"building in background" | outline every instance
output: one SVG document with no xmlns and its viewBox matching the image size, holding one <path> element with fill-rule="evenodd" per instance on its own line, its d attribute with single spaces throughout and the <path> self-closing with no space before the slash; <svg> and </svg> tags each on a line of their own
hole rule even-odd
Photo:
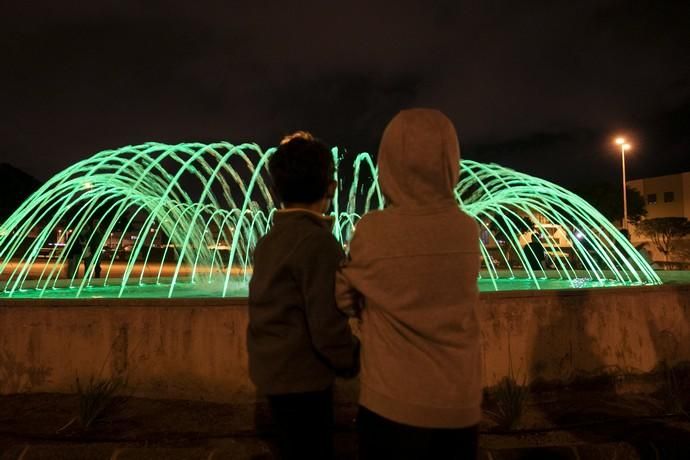
<svg viewBox="0 0 690 460">
<path fill-rule="evenodd" d="M 690 172 L 682 173 L 627 181 L 627 186 L 640 192 L 645 200 L 647 213 L 646 219 L 669 217 L 684 217 L 690 219 Z M 686 238 L 678 244 L 674 259 L 678 260 L 687 258 L 690 253 L 690 238 Z M 631 226 L 631 239 L 634 245 L 638 245 L 650 239 L 640 234 Z M 663 260 L 663 256 L 651 243 L 646 245 L 647 249 L 651 251 L 654 260 Z"/>
<path fill-rule="evenodd" d="M 662 217 L 685 217 L 690 219 L 690 172 L 684 173 L 640 179 L 627 181 L 627 186 L 631 188 L 636 189 L 641 193 L 645 200 L 648 219 Z"/>
</svg>

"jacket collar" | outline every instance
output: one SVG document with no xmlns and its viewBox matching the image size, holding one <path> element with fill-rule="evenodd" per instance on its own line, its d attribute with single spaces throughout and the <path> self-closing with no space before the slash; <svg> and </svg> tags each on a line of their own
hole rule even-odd
<svg viewBox="0 0 690 460">
<path fill-rule="evenodd" d="M 295 218 L 305 218 L 331 231 L 334 220 L 332 216 L 327 216 L 308 209 L 300 208 L 289 208 L 287 209 L 283 209 L 277 210 L 274 216 L 274 222 L 278 223 L 284 221 Z"/>
</svg>

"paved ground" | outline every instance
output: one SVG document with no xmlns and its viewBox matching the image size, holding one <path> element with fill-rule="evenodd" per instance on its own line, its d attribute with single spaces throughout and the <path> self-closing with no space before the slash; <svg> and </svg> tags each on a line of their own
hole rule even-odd
<svg viewBox="0 0 690 460">
<path fill-rule="evenodd" d="M 232 405 L 195 401 L 178 401 L 137 398 L 119 398 L 112 400 L 100 419 L 89 429 L 82 428 L 78 420 L 80 399 L 75 395 L 39 394 L 0 396 L 0 460 L 63 459 L 273 459 L 271 446 L 272 439 L 270 419 L 264 405 Z M 653 458 L 690 459 L 690 419 L 680 411 L 687 403 L 687 391 L 683 392 L 682 400 L 668 401 L 663 392 L 634 394 L 617 384 L 580 389 L 567 389 L 533 392 L 525 408 L 523 418 L 514 430 L 500 430 L 490 416 L 485 417 L 481 426 L 482 459 L 501 460 L 534 459 L 640 459 Z M 354 459 L 357 443 L 353 422 L 356 409 L 353 405 L 338 405 L 336 445 L 339 459 Z M 492 409 L 490 397 L 485 408 Z"/>
<path fill-rule="evenodd" d="M 223 460 L 267 460 L 275 458 L 265 445 L 247 440 L 224 439 L 216 442 L 216 446 L 198 447 L 180 447 L 174 448 L 158 447 L 126 446 L 107 444 L 71 444 L 17 445 L 0 454 L 0 459 L 15 460 L 73 459 L 98 460 Z M 642 457 L 632 446 L 620 443 L 593 445 L 503 450 L 481 450 L 480 460 L 562 459 L 621 459 L 632 460 L 644 458 L 688 458 L 683 456 Z M 335 459 L 348 459 L 355 458 L 353 453 L 340 450 Z"/>
</svg>

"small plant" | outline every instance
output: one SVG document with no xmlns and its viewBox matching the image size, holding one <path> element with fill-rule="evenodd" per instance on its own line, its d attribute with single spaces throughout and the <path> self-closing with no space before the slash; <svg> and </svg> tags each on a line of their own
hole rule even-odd
<svg viewBox="0 0 690 460">
<path fill-rule="evenodd" d="M 97 379 L 92 376 L 86 385 L 82 387 L 78 376 L 76 382 L 77 393 L 79 397 L 79 422 L 83 429 L 87 430 L 115 403 L 118 392 L 127 386 L 126 380 L 118 377 L 113 377 L 106 379 Z"/>
<path fill-rule="evenodd" d="M 671 366 L 664 360 L 662 363 L 662 369 L 664 380 L 662 386 L 662 394 L 665 407 L 668 412 L 674 414 L 686 414 L 683 407 L 682 400 L 682 393 L 676 373 L 673 367 Z"/>
<path fill-rule="evenodd" d="M 494 398 L 496 405 L 496 411 L 489 411 L 489 415 L 494 419 L 500 429 L 509 430 L 515 428 L 522 416 L 525 404 L 528 394 L 528 389 L 523 378 L 522 384 L 518 384 L 511 370 L 510 375 L 503 378 L 497 385 L 494 390 Z"/>
<path fill-rule="evenodd" d="M 499 429 L 510 430 L 516 427 L 522 416 L 524 408 L 528 395 L 528 388 L 526 385 L 526 374 L 523 378 L 522 384 L 518 384 L 513 369 L 513 362 L 509 338 L 508 345 L 508 375 L 501 379 L 494 389 L 493 395 L 496 405 L 496 411 L 487 411 L 489 415 L 497 424 Z"/>
</svg>

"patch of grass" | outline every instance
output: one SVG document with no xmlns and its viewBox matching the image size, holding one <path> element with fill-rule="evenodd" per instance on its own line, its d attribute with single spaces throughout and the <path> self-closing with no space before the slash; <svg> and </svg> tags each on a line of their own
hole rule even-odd
<svg viewBox="0 0 690 460">
<path fill-rule="evenodd" d="M 684 409 L 683 404 L 683 392 L 678 377 L 674 368 L 664 361 L 661 364 L 663 379 L 661 390 L 661 395 L 663 399 L 664 407 L 669 413 L 676 414 L 687 414 Z"/>
<path fill-rule="evenodd" d="M 496 407 L 494 411 L 488 411 L 488 413 L 497 424 L 499 429 L 510 430 L 515 428 L 518 424 L 523 414 L 526 401 L 529 394 L 528 388 L 524 380 L 520 385 L 516 380 L 512 372 L 508 376 L 504 377 L 496 386 L 493 391 L 493 397 Z"/>
<path fill-rule="evenodd" d="M 82 428 L 87 430 L 107 412 L 114 404 L 117 398 L 118 393 L 126 387 L 127 383 L 125 379 L 118 377 L 113 377 L 105 379 L 97 379 L 92 376 L 86 385 L 82 386 L 78 376 L 76 380 L 76 387 L 79 398 L 79 415 L 78 419 Z"/>
</svg>

